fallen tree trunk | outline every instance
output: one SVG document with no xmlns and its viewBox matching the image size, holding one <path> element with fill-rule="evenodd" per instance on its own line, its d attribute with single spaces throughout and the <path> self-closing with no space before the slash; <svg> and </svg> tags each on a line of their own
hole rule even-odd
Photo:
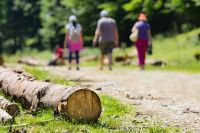
<svg viewBox="0 0 200 133">
<path fill-rule="evenodd" d="M 83 88 L 64 86 L 36 80 L 32 77 L 27 75 L 20 72 L 19 73 L 11 71 L 11 70 L 3 68 L 0 68 L 0 85 L 4 91 L 6 93 L 10 95 L 15 97 L 20 100 L 26 109 L 33 111 L 37 109 L 37 107 L 43 107 L 41 106 L 51 107 L 63 114 L 67 115 L 69 118 L 78 120 L 89 121 L 97 121 L 97 120 L 101 113 L 101 105 L 100 100 L 97 94 L 94 92 L 90 90 Z"/>
<path fill-rule="evenodd" d="M 38 61 L 32 57 L 23 57 L 25 58 L 21 58 L 17 61 L 19 62 L 17 63 L 24 64 L 31 66 L 38 66 L 42 65 L 38 62 L 40 61 Z"/>
<path fill-rule="evenodd" d="M 5 123 L 13 119 L 12 118 L 5 110 L 4 110 L 0 109 L 0 122 Z"/>
<path fill-rule="evenodd" d="M 0 96 L 0 108 L 4 110 L 6 110 L 7 113 L 12 116 L 16 114 L 19 110 L 18 106 L 14 103 L 9 102 L 8 100 L 3 97 Z"/>
</svg>

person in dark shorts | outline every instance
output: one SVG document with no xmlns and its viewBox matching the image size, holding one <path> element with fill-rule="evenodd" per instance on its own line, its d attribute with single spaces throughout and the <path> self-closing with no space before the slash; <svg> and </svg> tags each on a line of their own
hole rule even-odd
<svg viewBox="0 0 200 133">
<path fill-rule="evenodd" d="M 108 16 L 108 12 L 104 10 L 102 12 L 101 10 L 100 17 L 102 17 L 98 20 L 97 27 L 95 33 L 95 35 L 93 41 L 93 45 L 95 46 L 98 40 L 101 53 L 100 65 L 101 65 L 100 69 L 103 69 L 104 63 L 104 59 L 105 55 L 107 55 L 109 60 L 109 70 L 112 70 L 112 52 L 114 47 L 118 47 L 119 41 L 117 26 L 116 21 Z"/>
</svg>

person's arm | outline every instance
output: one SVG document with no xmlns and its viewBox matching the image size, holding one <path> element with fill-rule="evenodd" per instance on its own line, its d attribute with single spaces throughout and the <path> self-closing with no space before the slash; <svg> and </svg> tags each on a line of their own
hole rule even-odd
<svg viewBox="0 0 200 133">
<path fill-rule="evenodd" d="M 80 36 L 81 45 L 83 48 L 83 35 L 81 31 Z"/>
<path fill-rule="evenodd" d="M 67 33 L 66 31 L 65 38 L 63 46 L 65 48 L 67 48 L 68 34 L 68 31 Z"/>
<path fill-rule="evenodd" d="M 134 25 L 131 31 L 132 32 L 133 32 L 138 28 Z"/>
<path fill-rule="evenodd" d="M 93 39 L 93 45 L 95 46 L 97 42 L 97 40 L 100 34 L 100 29 L 97 27 L 95 31 L 95 35 Z"/>
<path fill-rule="evenodd" d="M 115 42 L 114 40 L 115 46 L 116 47 L 120 46 L 119 45 L 119 35 L 117 27 L 115 27 L 114 30 Z"/>
</svg>

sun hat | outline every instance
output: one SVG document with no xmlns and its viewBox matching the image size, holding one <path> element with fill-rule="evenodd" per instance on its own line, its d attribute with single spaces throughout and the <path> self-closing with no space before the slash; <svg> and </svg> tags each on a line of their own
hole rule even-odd
<svg viewBox="0 0 200 133">
<path fill-rule="evenodd" d="M 107 12 L 109 11 L 104 10 L 100 12 L 100 17 L 107 17 L 109 13 Z"/>
<path fill-rule="evenodd" d="M 140 13 L 138 17 L 138 20 L 141 21 L 147 21 L 147 15 L 144 13 Z"/>
<path fill-rule="evenodd" d="M 70 22 L 77 21 L 77 20 L 76 16 L 72 15 L 69 17 L 69 20 Z"/>
</svg>

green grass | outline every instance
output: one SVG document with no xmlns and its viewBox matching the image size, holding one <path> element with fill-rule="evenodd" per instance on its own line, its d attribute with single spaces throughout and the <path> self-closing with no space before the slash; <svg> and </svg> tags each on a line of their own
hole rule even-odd
<svg viewBox="0 0 200 133">
<path fill-rule="evenodd" d="M 199 33 L 200 35 L 200 28 L 197 29 L 186 33 L 184 33 L 179 35 L 175 35 L 170 37 L 165 37 L 161 35 L 154 37 L 153 42 L 153 55 L 151 56 L 147 56 L 147 59 L 156 59 L 165 61 L 168 64 L 164 67 L 158 67 L 147 65 L 147 70 L 156 70 L 173 71 L 188 72 L 195 73 L 199 73 L 200 71 L 200 61 L 195 60 L 194 56 L 196 53 L 200 53 L 200 42 L 198 36 Z M 47 61 L 51 58 L 51 54 L 50 51 L 47 51 L 39 52 L 36 50 L 32 50 L 28 49 L 22 52 L 19 52 L 15 55 L 9 56 L 11 55 L 4 55 L 6 62 L 12 63 L 16 63 L 19 58 L 21 57 L 32 56 L 36 58 L 37 59 Z M 88 57 L 86 56 L 91 56 L 100 55 L 100 51 L 97 47 L 95 48 L 85 48 L 81 53 L 81 58 Z M 130 48 L 121 49 L 123 48 L 114 50 L 113 56 L 115 57 L 121 55 L 125 55 L 125 53 L 132 54 L 134 50 L 135 52 L 135 47 L 128 47 Z M 95 61 L 91 61 L 89 62 L 81 62 L 81 66 L 95 66 L 99 65 L 99 62 Z M 122 65 L 119 63 L 115 63 L 115 67 L 136 69 L 138 67 L 135 65 L 127 66 Z M 137 62 L 137 58 L 136 57 L 133 61 Z"/>
<path fill-rule="evenodd" d="M 61 116 L 54 117 L 53 110 L 49 108 L 43 109 L 38 110 L 34 115 L 26 113 L 26 112 L 22 107 L 20 103 L 18 103 L 20 107 L 21 114 L 15 117 L 15 121 L 13 127 L 15 129 L 21 129 L 23 128 L 27 130 L 32 133 L 48 132 L 52 133 L 57 132 L 79 132 L 83 133 L 87 132 L 96 133 L 104 133 L 111 132 L 124 133 L 131 132 L 135 133 L 135 132 L 158 133 L 177 132 L 181 132 L 180 129 L 169 126 L 164 127 L 162 123 L 154 123 L 148 120 L 144 119 L 139 119 L 135 118 L 135 111 L 136 109 L 132 106 L 123 104 L 119 101 L 113 98 L 103 94 L 99 94 L 102 105 L 102 113 L 97 123 L 82 123 L 74 121 L 68 120 Z M 53 76 L 45 71 L 43 71 L 38 68 L 25 67 L 25 70 L 34 76 L 41 80 L 47 77 Z M 0 124 L 0 133 L 8 132 L 9 127 L 9 123 L 5 124 Z M 69 83 L 63 79 L 52 78 L 51 81 L 57 83 L 68 85 Z M 5 94 L 0 90 L 0 96 Z M 58 77 L 55 74 L 54 77 Z"/>
<path fill-rule="evenodd" d="M 167 38 L 159 37 L 157 37 L 154 41 L 154 53 L 152 57 L 151 58 L 164 60 L 165 62 L 166 60 L 167 64 L 166 68 L 161 68 L 161 70 L 174 70 L 178 71 L 195 72 L 200 72 L 200 61 L 195 60 L 194 56 L 196 53 L 200 53 L 200 41 L 198 37 L 198 34 L 200 34 L 200 28 L 190 32 Z"/>
<path fill-rule="evenodd" d="M 26 66 L 24 68 L 25 71 L 31 74 L 31 75 L 39 80 L 49 80 L 51 82 L 58 84 L 67 85 L 65 86 L 72 85 L 70 86 L 74 85 L 74 83 L 70 81 L 66 81 L 68 80 L 61 78 L 63 77 L 53 75 L 46 71 L 45 72 L 42 68 L 38 68 Z"/>
<path fill-rule="evenodd" d="M 17 63 L 18 59 L 22 58 L 23 57 L 35 57 L 33 58 L 38 59 L 42 61 L 48 61 L 51 57 L 51 52 L 49 50 L 43 51 L 39 51 L 35 49 L 26 49 L 22 51 L 19 51 L 14 55 L 3 54 L 4 60 L 8 63 Z"/>
<path fill-rule="evenodd" d="M 200 28 L 190 32 L 165 38 L 165 37 L 161 35 L 159 36 L 154 37 L 153 42 L 153 55 L 151 56 L 147 56 L 147 59 L 155 59 L 164 61 L 168 64 L 164 67 L 159 67 L 148 65 L 146 67 L 147 70 L 157 70 L 172 71 L 176 71 L 194 73 L 200 73 L 200 61 L 197 61 L 194 57 L 195 53 L 200 53 L 200 41 L 198 37 L 198 34 L 200 34 Z M 113 57 L 126 55 L 124 53 L 131 54 L 135 51 L 136 51 L 135 47 L 128 47 L 130 48 L 120 49 L 116 49 L 113 54 Z M 120 63 L 115 63 L 115 67 L 129 68 L 134 69 L 138 67 L 135 65 L 125 65 L 125 66 Z M 90 53 L 90 55 L 99 55 L 99 50 L 98 52 L 96 47 L 96 49 L 92 48 L 94 49 L 87 49 L 83 52 L 86 53 Z M 83 66 L 89 66 L 98 65 L 98 62 L 92 61 L 91 62 L 87 62 L 83 63 Z M 137 62 L 137 58 L 135 58 L 134 61 Z"/>
</svg>

